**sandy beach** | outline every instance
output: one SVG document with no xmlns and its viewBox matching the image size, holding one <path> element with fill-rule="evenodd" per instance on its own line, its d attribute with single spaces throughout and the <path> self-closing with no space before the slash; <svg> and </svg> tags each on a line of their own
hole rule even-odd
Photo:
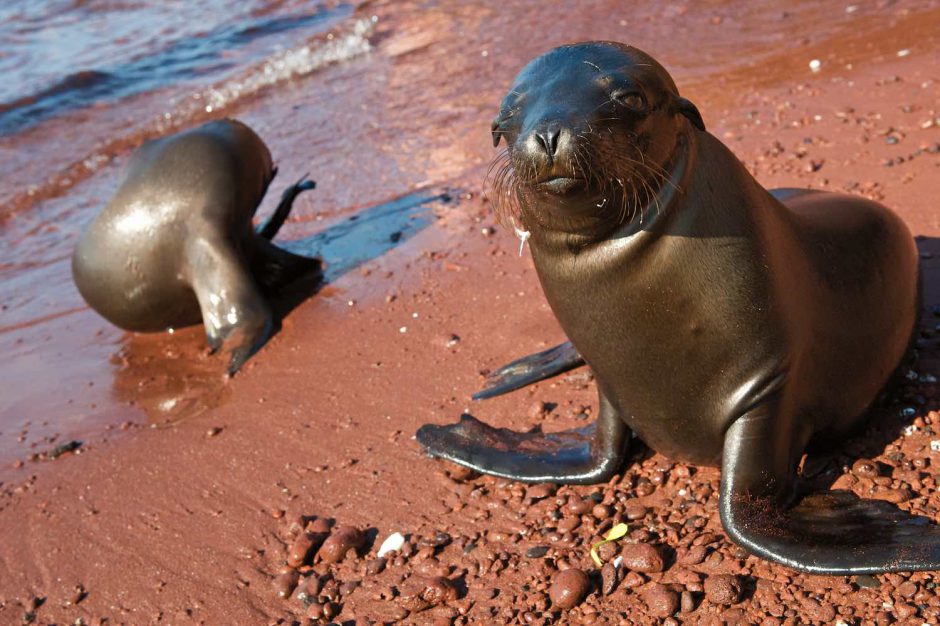
<svg viewBox="0 0 940 626">
<path fill-rule="evenodd" d="M 565 339 L 541 292 L 530 257 L 510 230 L 497 224 L 484 182 L 494 151 L 488 129 L 504 91 L 525 62 L 558 44 L 591 39 L 624 40 L 653 54 L 670 70 L 682 94 L 697 103 L 710 132 L 727 144 L 765 187 L 808 187 L 863 195 L 895 209 L 917 239 L 925 288 L 916 366 L 864 431 L 814 466 L 812 482 L 887 500 L 940 524 L 940 407 L 936 380 L 940 368 L 940 2 L 903 2 L 817 7 L 811 3 L 677 4 L 566 3 L 404 2 L 333 4 L 291 48 L 294 69 L 266 85 L 247 70 L 188 91 L 131 93 L 102 105 L 86 104 L 0 134 L 0 240 L 0 381 L 0 624 L 295 624 L 312 618 L 283 568 L 305 527 L 327 532 L 354 525 L 366 535 L 358 554 L 331 565 L 320 558 L 299 568 L 298 591 L 318 586 L 327 615 L 319 623 L 356 624 L 939 624 L 940 598 L 936 573 L 846 577 L 807 576 L 750 556 L 725 538 L 717 512 L 718 469 L 684 465 L 640 448 L 622 474 L 604 486 L 555 488 L 473 476 L 425 457 L 412 436 L 422 423 L 452 423 L 463 411 L 505 428 L 563 430 L 590 421 L 597 399 L 586 368 L 486 403 L 470 402 L 488 370 Z M 110 326 L 85 306 L 71 282 L 68 259 L 82 227 L 108 199 L 132 150 L 147 138 L 224 115 L 244 120 L 264 138 L 281 169 L 261 212 L 267 215 L 284 187 L 308 171 L 318 187 L 300 198 L 281 236 L 290 249 L 324 255 L 328 282 L 287 314 L 279 331 L 236 377 L 226 379 L 223 358 L 208 354 L 202 328 L 135 336 Z M 618 520 L 630 524 L 625 543 L 648 546 L 660 562 L 640 563 L 605 595 L 589 547 Z M 598 585 L 583 603 L 570 611 L 551 606 L 547 590 L 556 571 L 570 565 L 596 574 Z M 408 537 L 402 552 L 380 563 L 379 544 L 395 531 Z M 420 594 L 430 584 L 445 600 L 426 608 Z M 56 454 L 74 440 L 78 449 Z"/>
</svg>

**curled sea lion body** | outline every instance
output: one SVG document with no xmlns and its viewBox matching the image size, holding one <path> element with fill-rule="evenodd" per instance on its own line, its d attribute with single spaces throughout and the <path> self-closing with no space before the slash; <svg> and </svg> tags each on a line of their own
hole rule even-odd
<svg viewBox="0 0 940 626">
<path fill-rule="evenodd" d="M 841 439 L 862 421 L 907 351 L 915 329 L 918 306 L 918 256 L 909 230 L 895 214 L 875 202 L 853 196 L 798 189 L 764 190 L 721 142 L 707 132 L 697 108 L 679 95 L 670 75 L 647 54 L 622 44 L 599 42 L 560 47 L 533 61 L 518 76 L 493 126 L 494 143 L 505 137 L 509 150 L 495 180 L 512 204 L 513 216 L 529 233 L 530 250 L 546 297 L 571 342 L 517 361 L 495 373 L 482 396 L 495 395 L 586 362 L 594 371 L 601 405 L 597 422 L 586 429 L 551 434 L 514 432 L 490 427 L 467 415 L 451 427 L 423 426 L 417 437 L 430 453 L 489 473 L 532 482 L 595 483 L 608 479 L 622 465 L 632 432 L 653 449 L 677 460 L 721 467 L 720 516 L 729 537 L 755 554 L 802 571 L 833 574 L 940 569 L 940 529 L 883 502 L 860 500 L 851 493 L 836 491 L 797 496 L 797 466 L 807 446 L 826 446 Z"/>
<path fill-rule="evenodd" d="M 113 198 L 84 232 L 72 256 L 73 280 L 87 303 L 109 321 L 126 330 L 144 332 L 162 331 L 203 321 L 212 350 L 223 347 L 230 355 L 229 373 L 234 373 L 267 339 L 272 329 L 272 313 L 266 297 L 300 276 L 319 272 L 320 260 L 297 256 L 273 245 L 270 241 L 284 222 L 297 195 L 315 184 L 303 179 L 287 189 L 271 219 L 257 233 L 250 223 L 276 171 L 267 147 L 251 129 L 238 121 L 225 119 L 145 143 L 130 159 L 123 181 Z"/>
</svg>

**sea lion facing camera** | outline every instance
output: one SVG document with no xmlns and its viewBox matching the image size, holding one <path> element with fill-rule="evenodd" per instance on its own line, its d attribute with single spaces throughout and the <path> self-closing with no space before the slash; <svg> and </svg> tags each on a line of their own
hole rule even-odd
<svg viewBox="0 0 940 626">
<path fill-rule="evenodd" d="M 250 223 L 276 171 L 267 146 L 248 126 L 229 118 L 145 143 L 130 159 L 124 179 L 113 198 L 82 235 L 72 258 L 73 278 L 86 303 L 115 325 L 130 331 L 153 332 L 203 322 L 213 351 L 223 347 L 230 356 L 229 374 L 233 374 L 267 339 L 272 329 L 272 313 L 266 297 L 297 278 L 320 272 L 321 260 L 294 255 L 270 243 L 289 213 L 296 195 L 314 187 L 314 182 L 302 179 L 287 189 L 269 221 L 256 232 Z"/>
<path fill-rule="evenodd" d="M 531 252 L 543 290 L 571 343 L 512 363 L 496 375 L 485 395 L 497 394 L 585 362 L 594 370 L 600 401 L 599 419 L 587 429 L 550 434 L 494 429 L 467 415 L 451 426 L 424 425 L 416 436 L 430 453 L 488 473 L 532 482 L 595 483 L 606 480 L 622 465 L 632 431 L 650 447 L 674 459 L 721 467 L 720 517 L 731 539 L 757 555 L 806 572 L 837 574 L 940 569 L 940 529 L 883 502 L 862 500 L 842 490 L 797 496 L 797 466 L 806 447 L 835 443 L 859 424 L 906 353 L 915 329 L 918 304 L 918 254 L 906 225 L 886 207 L 859 197 L 797 189 L 765 191 L 726 147 L 707 132 L 697 108 L 681 96 L 663 67 L 643 52 L 621 44 L 598 42 L 560 47 L 529 63 L 516 78 L 493 125 L 494 143 L 507 140 L 506 160 L 496 177 L 515 219 L 529 232 Z"/>
</svg>

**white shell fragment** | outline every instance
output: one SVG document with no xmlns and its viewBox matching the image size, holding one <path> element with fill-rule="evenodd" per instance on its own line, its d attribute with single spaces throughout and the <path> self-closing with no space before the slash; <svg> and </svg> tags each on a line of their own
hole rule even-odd
<svg viewBox="0 0 940 626">
<path fill-rule="evenodd" d="M 400 532 L 395 532 L 385 539 L 382 543 L 377 553 L 377 557 L 382 557 L 390 552 L 400 550 L 405 541 L 405 537 Z"/>
</svg>

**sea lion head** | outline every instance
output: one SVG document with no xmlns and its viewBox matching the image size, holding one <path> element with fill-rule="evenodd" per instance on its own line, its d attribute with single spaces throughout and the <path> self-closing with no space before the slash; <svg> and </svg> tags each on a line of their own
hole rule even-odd
<svg viewBox="0 0 940 626">
<path fill-rule="evenodd" d="M 558 47 L 528 63 L 516 78 L 491 126 L 494 146 L 505 140 L 506 149 L 493 164 L 494 184 L 501 213 L 520 219 L 528 229 L 543 227 L 573 231 L 603 223 L 613 226 L 628 220 L 653 199 L 660 187 L 668 182 L 670 167 L 680 149 L 681 135 L 705 128 L 696 106 L 680 96 L 672 78 L 656 60 L 636 48 L 613 42 L 591 42 Z"/>
</svg>

